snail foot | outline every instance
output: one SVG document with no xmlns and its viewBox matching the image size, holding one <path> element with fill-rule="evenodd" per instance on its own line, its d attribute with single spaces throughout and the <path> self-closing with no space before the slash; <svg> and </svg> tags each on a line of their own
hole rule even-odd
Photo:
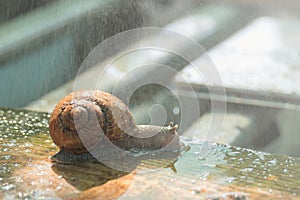
<svg viewBox="0 0 300 200">
<path fill-rule="evenodd" d="M 88 152 L 81 154 L 78 155 L 66 152 L 65 150 L 61 149 L 60 151 L 55 154 L 56 155 L 51 156 L 51 161 L 59 163 L 69 164 L 73 164 L 85 162 L 97 162 L 97 158 L 96 160 L 93 155 Z"/>
</svg>

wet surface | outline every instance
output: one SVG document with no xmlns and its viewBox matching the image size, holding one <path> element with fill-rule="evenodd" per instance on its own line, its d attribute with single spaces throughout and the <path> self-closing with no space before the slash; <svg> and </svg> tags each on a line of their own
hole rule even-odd
<svg viewBox="0 0 300 200">
<path fill-rule="evenodd" d="M 4 199 L 93 199 L 97 198 L 114 199 L 157 199 L 157 194 L 166 199 L 193 199 L 197 197 L 205 199 L 224 199 L 232 197 L 236 199 L 260 199 L 265 198 L 300 199 L 300 160 L 295 158 L 258 152 L 237 147 L 233 147 L 183 138 L 182 141 L 189 145 L 190 149 L 182 153 L 175 163 L 173 158 L 143 160 L 131 173 L 122 172 L 109 168 L 101 164 L 89 163 L 78 165 L 67 165 L 51 163 L 49 157 L 58 150 L 53 144 L 48 132 L 48 124 L 49 114 L 43 113 L 5 109 L 0 109 L 0 131 L 1 135 L 0 158 L 0 197 Z"/>
</svg>

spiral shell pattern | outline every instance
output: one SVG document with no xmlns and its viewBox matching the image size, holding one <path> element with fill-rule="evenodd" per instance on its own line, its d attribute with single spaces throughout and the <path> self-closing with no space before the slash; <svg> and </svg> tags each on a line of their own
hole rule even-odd
<svg viewBox="0 0 300 200">
<path fill-rule="evenodd" d="M 81 154 L 87 152 L 87 149 L 91 150 L 99 144 L 105 135 L 111 142 L 116 143 L 122 139 L 126 133 L 136 131 L 137 128 L 130 112 L 126 105 L 118 98 L 108 93 L 95 90 L 89 90 L 87 91 L 80 91 L 71 93 L 59 102 L 52 113 L 49 124 L 50 128 L 50 134 L 55 144 L 61 149 L 69 153 L 76 154 Z M 85 141 L 83 145 L 83 140 Z"/>
</svg>

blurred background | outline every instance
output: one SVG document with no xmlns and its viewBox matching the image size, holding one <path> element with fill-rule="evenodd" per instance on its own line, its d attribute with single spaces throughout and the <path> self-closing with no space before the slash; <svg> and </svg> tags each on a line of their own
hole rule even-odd
<svg viewBox="0 0 300 200">
<path fill-rule="evenodd" d="M 177 72 L 167 75 L 168 87 L 158 84 L 148 84 L 138 88 L 130 97 L 128 105 L 132 111 L 136 121 L 141 124 L 157 124 L 164 125 L 172 121 L 180 125 L 180 135 L 207 139 L 205 134 L 209 128 L 212 115 L 220 115 L 221 128 L 216 135 L 215 141 L 263 151 L 300 157 L 300 123 L 300 39 L 300 3 L 296 0 L 285 1 L 277 0 L 243 1 L 231 0 L 222 1 L 200 0 L 129 0 L 125 2 L 117 0 L 1 0 L 0 5 L 0 107 L 24 108 L 37 111 L 50 112 L 60 99 L 74 90 L 74 78 L 86 80 L 84 88 L 95 88 L 93 84 L 99 77 L 96 70 L 103 68 L 103 63 L 99 62 L 85 70 L 79 70 L 81 65 L 92 50 L 105 39 L 127 30 L 145 27 L 159 27 L 177 32 L 198 43 L 205 51 L 194 52 L 188 42 L 160 40 L 161 43 L 174 43 L 173 48 L 192 56 L 194 62 L 205 65 L 208 57 L 220 76 L 222 84 L 217 82 L 207 83 L 197 76 L 191 63 L 176 55 L 164 52 L 142 51 L 128 56 L 115 62 L 106 73 L 107 80 L 97 88 L 106 91 L 112 91 L 115 84 L 122 79 L 122 92 L 126 94 L 126 88 L 130 88 L 143 79 L 151 80 L 157 75 L 158 67 L 146 67 L 144 72 L 123 80 L 124 76 L 135 67 L 154 62 L 169 66 Z M 130 46 L 134 46 L 142 40 L 148 40 L 153 37 L 164 38 L 161 32 L 154 32 L 124 42 L 118 46 L 114 46 L 100 58 L 104 61 L 116 55 Z M 194 110 L 187 105 L 196 100 L 200 113 L 183 116 L 179 99 L 185 99 L 187 110 Z M 226 110 L 212 111 L 212 102 L 226 105 Z M 226 99 L 223 98 L 222 89 L 226 92 Z M 184 81 L 179 77 L 184 77 Z M 183 119 L 185 123 L 180 123 Z"/>
</svg>

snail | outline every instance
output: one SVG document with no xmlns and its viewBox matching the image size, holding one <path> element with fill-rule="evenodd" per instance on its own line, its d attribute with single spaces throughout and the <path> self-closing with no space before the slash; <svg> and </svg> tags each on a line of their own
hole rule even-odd
<svg viewBox="0 0 300 200">
<path fill-rule="evenodd" d="M 60 149 L 58 153 L 52 156 L 52 160 L 59 162 L 81 162 L 93 159 L 90 151 L 97 148 L 101 148 L 101 145 L 106 138 L 114 145 L 126 151 L 133 149 L 144 150 L 157 150 L 169 146 L 173 149 L 178 149 L 180 145 L 179 138 L 177 131 L 178 126 L 171 123 L 167 126 L 141 125 L 136 125 L 131 113 L 126 105 L 117 97 L 109 93 L 97 90 L 76 91 L 65 97 L 57 104 L 52 113 L 49 123 L 50 134 L 53 141 Z"/>
</svg>

